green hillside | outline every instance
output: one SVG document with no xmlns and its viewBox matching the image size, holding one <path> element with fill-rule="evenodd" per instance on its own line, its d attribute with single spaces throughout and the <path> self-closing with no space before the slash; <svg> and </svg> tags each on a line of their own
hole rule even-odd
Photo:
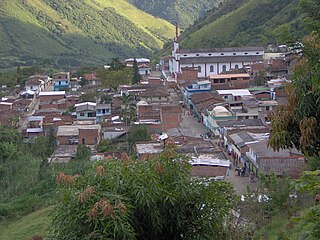
<svg viewBox="0 0 320 240">
<path fill-rule="evenodd" d="M 54 207 L 48 207 L 34 212 L 17 220 L 17 219 L 6 222 L 1 222 L 0 229 L 0 240 L 29 240 L 35 236 L 40 236 L 45 237 L 49 235 L 51 224 L 51 219 L 50 214 L 53 208 Z"/>
<path fill-rule="evenodd" d="M 220 2 L 223 2 L 223 0 L 200 0 L 196 1 L 192 0 L 161 0 L 163 1 L 155 0 L 127 0 L 131 3 L 137 7 L 153 15 L 158 17 L 163 18 L 174 24 L 178 21 L 181 28 L 185 28 L 193 24 L 195 20 L 202 16 L 208 11 L 213 8 L 218 6 Z"/>
<path fill-rule="evenodd" d="M 294 36 L 293 30 L 298 31 L 298 34 L 303 34 L 303 30 L 301 14 L 298 9 L 299 4 L 299 0 L 229 0 L 219 8 L 212 10 L 202 19 L 185 31 L 181 37 L 181 44 L 183 48 L 227 47 L 255 45 L 267 46 L 268 44 L 283 43 L 294 39 L 298 36 Z"/>
<path fill-rule="evenodd" d="M 17 65 L 30 65 L 43 62 L 46 58 L 61 66 L 76 66 L 82 64 L 100 64 L 105 63 L 115 56 L 122 58 L 133 56 L 149 56 L 156 50 L 162 47 L 164 41 L 174 36 L 174 26 L 165 20 L 154 17 L 142 11 L 123 0 L 49 0 L 11 0 L 9 1 L 0 1 L 0 68 L 4 68 Z"/>
</svg>

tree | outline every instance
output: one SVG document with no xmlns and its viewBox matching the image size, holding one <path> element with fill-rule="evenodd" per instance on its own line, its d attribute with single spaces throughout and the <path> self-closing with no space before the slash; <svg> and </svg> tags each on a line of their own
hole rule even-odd
<svg viewBox="0 0 320 240">
<path fill-rule="evenodd" d="M 257 75 L 257 76 L 254 77 L 254 84 L 257 86 L 265 86 L 266 82 L 266 72 L 264 71 L 259 71 Z"/>
<path fill-rule="evenodd" d="M 136 111 L 136 104 L 134 99 L 133 96 L 128 94 L 128 95 L 123 93 L 121 99 L 121 116 L 123 119 L 127 127 L 131 122 L 131 121 L 135 119 Z"/>
<path fill-rule="evenodd" d="M 131 147 L 133 147 L 134 146 L 136 142 L 143 141 L 150 141 L 151 139 L 150 133 L 145 125 L 134 125 L 130 130 L 128 134 L 128 142 Z"/>
<path fill-rule="evenodd" d="M 143 161 L 132 161 L 127 155 L 122 161 L 116 160 L 100 161 L 85 176 L 72 176 L 61 173 L 57 178 L 59 186 L 59 193 L 58 205 L 54 211 L 53 224 L 53 231 L 55 239 L 134 239 L 145 240 L 190 239 L 225 239 L 225 232 L 224 221 L 235 201 L 233 190 L 229 182 L 221 181 L 204 182 L 198 179 L 191 179 L 190 174 L 191 168 L 186 157 L 176 154 L 170 146 L 157 157 Z"/>
<path fill-rule="evenodd" d="M 116 71 L 123 70 L 125 67 L 125 65 L 124 65 L 120 62 L 118 58 L 112 58 L 110 65 L 110 70 L 112 71 Z"/>
<path fill-rule="evenodd" d="M 88 84 L 88 80 L 83 77 L 82 77 L 79 83 L 81 87 L 83 87 L 87 85 Z"/>
<path fill-rule="evenodd" d="M 138 84 L 142 78 L 142 77 L 139 72 L 138 64 L 135 58 L 134 57 L 133 68 L 133 73 L 132 84 Z"/>
<path fill-rule="evenodd" d="M 97 74 L 98 78 L 100 78 L 104 87 L 110 88 L 117 89 L 119 85 L 127 85 L 131 83 L 132 82 L 132 78 L 133 72 L 132 68 L 126 67 L 120 70 L 116 70 L 102 69 L 97 70 Z"/>
<path fill-rule="evenodd" d="M 278 107 L 274 113 L 270 116 L 272 120 L 271 126 L 272 130 L 271 138 L 269 140 L 269 145 L 276 150 L 294 147 L 301 150 L 308 158 L 316 158 L 318 163 L 316 168 L 320 168 L 320 61 L 320 31 L 319 28 L 303 39 L 303 55 L 300 61 L 299 66 L 295 69 L 293 82 L 285 87 L 288 94 L 288 103 Z M 320 5 L 318 1 L 314 0 L 301 1 L 304 5 L 304 9 L 308 9 L 312 8 L 312 12 L 307 12 L 312 19 L 317 19 L 313 11 L 320 13 Z"/>
<path fill-rule="evenodd" d="M 307 192 L 313 195 L 315 200 L 316 204 L 308 210 L 306 214 L 299 219 L 305 229 L 303 239 L 309 239 L 313 240 L 320 239 L 320 182 L 320 170 L 309 172 L 304 172 L 300 178 L 295 183 L 295 189 L 303 193 Z"/>
</svg>

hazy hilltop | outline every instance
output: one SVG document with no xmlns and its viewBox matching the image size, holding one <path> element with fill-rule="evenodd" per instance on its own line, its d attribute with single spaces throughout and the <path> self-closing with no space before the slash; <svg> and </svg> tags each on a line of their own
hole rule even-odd
<svg viewBox="0 0 320 240">
<path fill-rule="evenodd" d="M 210 11 L 202 18 L 184 32 L 181 37 L 181 44 L 183 48 L 227 47 L 240 46 L 266 46 L 269 44 L 281 44 L 296 39 L 297 35 L 303 35 L 302 15 L 299 11 L 299 0 L 228 0 L 218 8 Z"/>
<path fill-rule="evenodd" d="M 223 0 L 171 0 L 127 0 L 140 9 L 149 13 L 155 16 L 165 19 L 170 22 L 174 24 L 178 21 L 181 28 L 185 28 L 194 23 L 194 21 L 201 17 L 208 11 L 213 8 L 218 6 L 220 2 L 223 2 Z"/>
<path fill-rule="evenodd" d="M 148 56 L 162 47 L 163 43 L 174 36 L 174 26 L 165 20 L 153 16 L 133 6 L 125 0 L 51 0 L 1 0 L 0 5 L 0 68 L 26 64 L 27 65 L 38 64 L 47 59 L 51 62 L 61 65 L 74 66 L 82 64 L 90 64 L 105 63 L 115 56 L 122 58 L 130 56 Z"/>
</svg>

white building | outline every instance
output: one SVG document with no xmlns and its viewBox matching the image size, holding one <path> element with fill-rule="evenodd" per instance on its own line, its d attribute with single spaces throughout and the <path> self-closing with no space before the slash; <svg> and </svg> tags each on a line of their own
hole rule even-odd
<svg viewBox="0 0 320 240">
<path fill-rule="evenodd" d="M 169 61 L 169 71 L 174 74 L 181 72 L 181 68 L 185 67 L 189 67 L 198 68 L 198 77 L 201 78 L 207 77 L 214 74 L 219 74 L 224 71 L 227 71 L 231 69 L 243 68 L 245 65 L 249 65 L 255 62 L 263 60 L 264 52 L 264 47 L 221 48 L 203 49 L 179 49 L 179 38 L 177 33 L 173 46 L 172 57 Z"/>
</svg>

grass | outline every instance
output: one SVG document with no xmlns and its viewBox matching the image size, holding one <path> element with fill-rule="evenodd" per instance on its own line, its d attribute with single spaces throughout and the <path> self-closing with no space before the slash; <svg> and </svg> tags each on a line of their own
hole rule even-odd
<svg viewBox="0 0 320 240">
<path fill-rule="evenodd" d="M 271 43 L 276 43 L 277 41 L 281 41 L 276 34 L 285 26 L 293 29 L 295 28 L 299 28 L 300 18 L 300 14 L 298 11 L 298 0 L 285 0 L 281 1 L 273 0 L 247 0 L 235 8 L 231 8 L 229 12 L 224 12 L 223 10 L 211 11 L 203 20 L 206 24 L 199 23 L 198 28 L 196 27 L 186 31 L 187 35 L 183 35 L 181 45 L 185 48 L 221 47 L 237 46 L 256 45 L 261 45 L 265 46 Z M 219 11 L 224 13 L 219 16 Z M 234 0 L 235 4 L 236 6 L 236 0 Z"/>
<path fill-rule="evenodd" d="M 138 9 L 124 0 L 85 0 L 81 1 L 73 0 L 68 1 L 58 0 L 29 0 L 23 1 L 12 0 L 1 3 L 0 14 L 0 65 L 7 67 L 24 63 L 34 66 L 34 61 L 39 64 L 45 59 L 50 59 L 58 65 L 66 67 L 83 65 L 91 63 L 97 65 L 105 64 L 116 56 L 122 60 L 127 57 L 138 56 L 148 57 L 155 51 L 160 49 L 165 41 L 173 37 L 175 30 L 173 25 L 161 18 L 157 18 Z M 5 62 L 6 56 L 14 56 L 17 60 Z"/>
<path fill-rule="evenodd" d="M 17 220 L 13 220 L 7 221 L 0 223 L 0 240 L 30 240 L 34 236 L 40 236 L 44 237 L 49 235 L 51 219 L 49 215 L 53 208 L 54 207 L 48 207 L 43 209 L 42 209 L 32 213 Z"/>
<path fill-rule="evenodd" d="M 294 219 L 283 213 L 279 213 L 278 215 L 274 216 L 269 224 L 268 224 L 264 227 L 256 231 L 253 240 L 264 240 L 266 239 L 271 240 L 275 240 L 286 239 L 295 240 L 304 239 L 302 236 L 305 232 L 309 230 L 309 227 L 298 221 L 295 221 Z M 309 209 L 310 208 L 306 207 L 303 206 L 301 211 L 300 209 L 296 215 L 297 216 L 303 216 Z"/>
</svg>

